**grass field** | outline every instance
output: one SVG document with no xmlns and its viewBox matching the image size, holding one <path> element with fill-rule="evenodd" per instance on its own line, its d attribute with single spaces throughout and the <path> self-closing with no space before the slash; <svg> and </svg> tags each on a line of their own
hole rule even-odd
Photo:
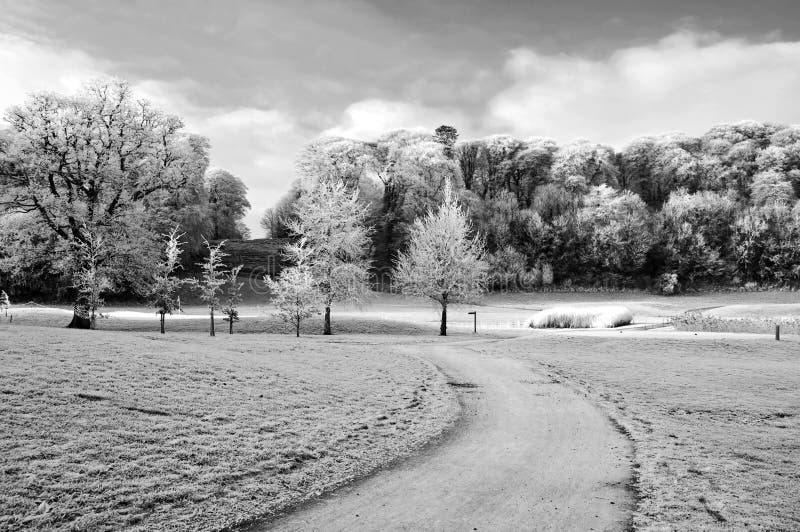
<svg viewBox="0 0 800 532">
<path fill-rule="evenodd" d="M 45 529 L 220 529 L 275 511 L 333 487 L 407 453 L 442 431 L 456 416 L 458 405 L 442 377 L 428 364 L 400 352 L 391 342 L 377 348 L 369 342 L 338 337 L 335 342 L 275 335 L 226 335 L 215 338 L 183 333 L 162 335 L 0 325 L 0 491 L 0 530 Z"/>
<path fill-rule="evenodd" d="M 245 307 L 233 337 L 220 319 L 217 338 L 209 338 L 207 318 L 199 306 L 168 320 L 166 336 L 159 336 L 157 316 L 139 307 L 114 308 L 93 332 L 64 330 L 71 314 L 66 308 L 15 307 L 13 324 L 0 319 L 0 422 L 6 430 L 0 435 L 0 529 L 109 527 L 220 529 L 283 508 L 360 475 L 423 444 L 454 420 L 458 407 L 440 375 L 424 363 L 401 352 L 397 345 L 450 341 L 436 336 L 439 315 L 433 306 L 384 295 L 364 310 L 334 310 L 334 337 L 321 337 L 321 318 L 308 320 L 299 341 L 288 334 L 290 330 L 258 306 Z M 528 359 L 534 369 L 581 391 L 608 412 L 634 441 L 639 504 L 634 523 L 641 529 L 800 530 L 800 339 L 789 330 L 781 343 L 764 336 L 675 331 L 535 332 L 521 326 L 533 311 L 555 305 L 623 304 L 632 311 L 635 323 L 656 324 L 690 310 L 712 321 L 767 322 L 780 315 L 794 320 L 800 313 L 796 293 L 726 293 L 664 297 L 633 293 L 563 293 L 491 295 L 479 306 L 454 306 L 449 311 L 452 340 L 472 338 L 472 317 L 466 311 L 477 309 L 480 336 L 522 336 L 526 338 L 483 346 L 485 353 Z"/>
<path fill-rule="evenodd" d="M 533 338 L 482 347 L 482 351 L 496 355 L 518 357 L 530 361 L 535 369 L 547 371 L 556 382 L 565 381 L 586 392 L 624 427 L 634 441 L 640 503 L 634 521 L 637 528 L 663 530 L 799 530 L 800 522 L 800 344 L 796 341 L 777 343 L 768 338 L 738 340 L 734 334 L 724 339 L 710 340 L 687 333 L 652 335 L 639 332 L 617 337 L 567 333 L 539 333 Z"/>
</svg>

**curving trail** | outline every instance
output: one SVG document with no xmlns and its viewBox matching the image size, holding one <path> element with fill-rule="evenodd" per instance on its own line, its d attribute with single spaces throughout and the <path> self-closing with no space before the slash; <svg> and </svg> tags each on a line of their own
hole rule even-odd
<svg viewBox="0 0 800 532">
<path fill-rule="evenodd" d="M 437 365 L 453 382 L 476 384 L 475 388 L 459 387 L 463 408 L 463 419 L 445 441 L 402 463 L 335 492 L 270 523 L 260 525 L 253 530 L 625 530 L 635 502 L 629 490 L 631 444 L 615 430 L 605 416 L 582 397 L 536 373 L 519 361 L 482 355 L 468 348 L 473 341 L 433 347 L 422 356 Z"/>
</svg>

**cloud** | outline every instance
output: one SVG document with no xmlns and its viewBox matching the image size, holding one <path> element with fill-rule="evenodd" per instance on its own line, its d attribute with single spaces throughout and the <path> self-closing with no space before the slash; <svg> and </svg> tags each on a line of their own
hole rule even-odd
<svg viewBox="0 0 800 532">
<path fill-rule="evenodd" d="M 466 119 L 460 111 L 443 107 L 429 107 L 421 104 L 379 99 L 367 99 L 350 104 L 345 110 L 340 124 L 324 131 L 323 135 L 340 136 L 364 140 L 374 140 L 382 134 L 392 130 L 403 129 L 431 132 L 440 125 L 466 123 Z"/>
<path fill-rule="evenodd" d="M 43 46 L 23 38 L 0 33 L 0 71 L 2 75 L 0 82 L 0 110 L 4 110 L 10 106 L 22 103 L 29 92 L 46 91 L 69 93 L 76 91 L 86 80 L 100 76 L 109 69 L 108 65 L 94 59 L 80 50 L 59 49 Z"/>
<path fill-rule="evenodd" d="M 484 122 L 486 129 L 503 130 L 520 136 L 545 135 L 562 141 L 583 137 L 620 146 L 638 136 L 678 130 L 697 135 L 716 123 L 755 120 L 791 123 L 800 121 L 800 68 L 800 42 L 754 42 L 683 30 L 650 44 L 620 49 L 601 60 L 575 55 L 546 55 L 529 48 L 519 48 L 510 52 L 503 69 L 512 83 L 488 101 Z"/>
</svg>

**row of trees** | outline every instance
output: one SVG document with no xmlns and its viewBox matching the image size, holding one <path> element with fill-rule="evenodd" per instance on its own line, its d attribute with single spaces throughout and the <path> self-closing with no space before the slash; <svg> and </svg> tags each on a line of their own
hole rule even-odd
<svg viewBox="0 0 800 532">
<path fill-rule="evenodd" d="M 296 241 L 286 246 L 286 256 L 291 266 L 283 270 L 276 279 L 264 278 L 274 296 L 273 303 L 284 321 L 293 325 L 298 337 L 302 321 L 324 310 L 324 334 L 331 334 L 331 306 L 337 303 L 363 303 L 370 293 L 368 256 L 372 229 L 366 225 L 368 213 L 365 205 L 359 201 L 359 189 L 352 184 L 348 184 L 337 174 L 319 173 L 303 184 L 302 194 L 294 204 L 287 226 Z M 398 287 L 404 294 L 429 298 L 441 306 L 440 335 L 447 335 L 447 308 L 449 304 L 476 300 L 485 290 L 488 266 L 484 259 L 485 251 L 482 239 L 474 232 L 466 213 L 458 203 L 450 183 L 445 183 L 441 205 L 415 221 L 410 231 L 409 246 L 398 258 L 394 275 Z"/>
<path fill-rule="evenodd" d="M 10 126 L 0 132 L 0 270 L 10 286 L 68 286 L 75 300 L 72 327 L 92 328 L 107 295 L 118 290 L 148 298 L 160 316 L 162 334 L 166 316 L 180 309 L 179 291 L 185 284 L 194 287 L 209 310 L 212 336 L 215 312 L 224 312 L 232 330 L 241 298 L 240 267 L 228 269 L 223 262 L 222 244 L 211 245 L 205 237 L 243 236 L 238 224 L 248 205 L 243 183 L 225 171 L 208 171 L 208 141 L 183 131 L 182 120 L 152 107 L 147 101 L 135 99 L 126 82 L 91 82 L 79 95 L 33 94 L 25 104 L 8 110 L 5 117 Z M 369 291 L 370 255 L 373 213 L 360 196 L 367 182 L 353 179 L 356 163 L 330 166 L 330 158 L 302 159 L 303 178 L 291 203 L 291 216 L 279 220 L 280 229 L 294 238 L 285 251 L 292 265 L 276 280 L 268 280 L 283 317 L 298 324 L 312 302 L 325 312 L 324 333 L 331 334 L 331 307 L 336 303 L 364 301 Z M 446 305 L 479 293 L 485 288 L 482 240 L 476 239 L 445 178 L 426 203 L 428 214 L 409 230 L 414 243 L 398 263 L 397 278 L 408 293 L 431 297 L 442 305 L 442 334 L 446 333 Z M 205 259 L 199 263 L 199 278 L 177 274 L 182 267 L 190 264 L 205 250 Z M 440 209 L 434 213 L 436 194 L 446 196 Z"/>
<path fill-rule="evenodd" d="M 185 233 L 187 253 L 181 260 L 188 266 L 201 255 L 205 236 L 214 239 L 247 237 L 241 220 L 248 206 L 245 186 L 238 178 L 223 170 L 209 170 L 209 143 L 205 138 L 184 132 L 181 119 L 154 108 L 149 102 L 135 98 L 126 82 L 114 80 L 89 83 L 78 95 L 34 94 L 22 105 L 10 108 L 3 116 L 10 127 L 0 129 L 0 282 L 18 292 L 53 294 L 66 288 L 76 300 L 74 327 L 89 327 L 94 303 L 103 291 L 145 295 L 150 285 L 148 278 L 160 256 L 159 236 L 179 225 Z"/>
<path fill-rule="evenodd" d="M 373 226 L 371 256 L 375 272 L 391 271 L 401 251 L 408 247 L 414 221 L 441 201 L 445 183 L 452 182 L 459 200 L 467 208 L 474 226 L 485 238 L 495 286 L 508 285 L 528 287 L 552 283 L 615 286 L 662 286 L 666 291 L 705 284 L 752 283 L 772 285 L 800 283 L 800 272 L 795 255 L 800 243 L 800 127 L 750 122 L 716 126 L 700 137 L 673 134 L 637 139 L 619 152 L 607 146 L 579 140 L 562 146 L 549 139 L 536 138 L 523 140 L 503 135 L 459 142 L 455 128 L 440 126 L 433 135 L 404 131 L 389 132 L 373 143 L 341 138 L 322 138 L 308 145 L 296 163 L 300 182 L 265 215 L 261 224 L 270 236 L 290 236 L 295 203 L 304 195 L 303 181 L 322 175 L 337 175 L 349 186 L 359 189 L 368 225 Z"/>
</svg>

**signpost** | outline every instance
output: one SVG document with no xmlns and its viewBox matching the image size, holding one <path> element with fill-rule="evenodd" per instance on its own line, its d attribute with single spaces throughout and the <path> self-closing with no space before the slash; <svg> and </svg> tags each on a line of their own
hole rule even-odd
<svg viewBox="0 0 800 532">
<path fill-rule="evenodd" d="M 477 315 L 476 311 L 472 311 L 467 313 L 470 315 L 473 315 L 473 333 L 474 335 L 477 331 Z"/>
</svg>

